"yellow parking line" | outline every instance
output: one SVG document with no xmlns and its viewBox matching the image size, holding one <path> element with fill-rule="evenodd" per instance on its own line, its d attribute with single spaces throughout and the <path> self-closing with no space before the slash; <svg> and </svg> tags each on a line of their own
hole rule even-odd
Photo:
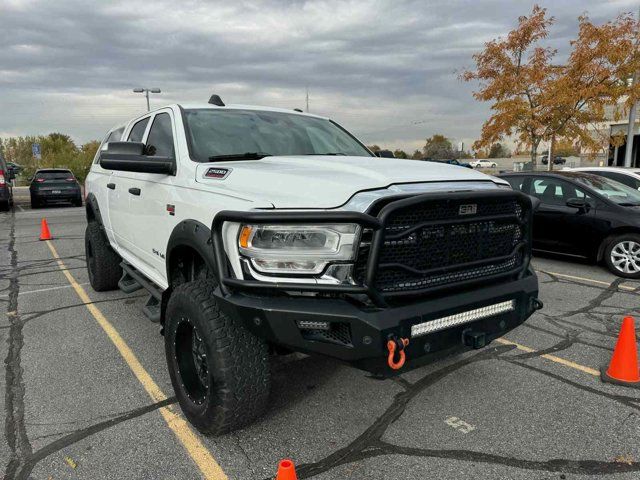
<svg viewBox="0 0 640 480">
<path fill-rule="evenodd" d="M 549 354 L 544 354 L 540 357 L 551 361 L 583 372 L 595 376 L 600 376 L 600 372 L 592 368 L 578 364 L 574 362 Z M 499 338 L 494 341 L 506 345 L 513 345 L 519 350 L 529 353 L 537 352 L 536 350 L 531 348 L 503 338 Z"/>
<path fill-rule="evenodd" d="M 612 283 L 603 281 L 582 277 L 565 274 L 553 272 L 550 272 L 542 270 L 537 270 L 541 273 L 559 277 L 564 278 L 602 285 L 610 287 Z M 623 285 L 619 285 L 618 288 L 624 290 L 633 291 L 637 289 L 634 287 Z"/>
<path fill-rule="evenodd" d="M 144 368 L 128 345 L 113 326 L 93 303 L 83 287 L 74 279 L 61 259 L 52 243 L 48 241 L 46 242 L 60 269 L 84 304 L 117 349 L 128 366 L 154 402 L 164 401 L 167 397 Z M 159 410 L 164 420 L 184 447 L 201 472 L 204 478 L 208 480 L 226 480 L 227 476 L 185 420 L 171 409 L 170 405 Z"/>
</svg>

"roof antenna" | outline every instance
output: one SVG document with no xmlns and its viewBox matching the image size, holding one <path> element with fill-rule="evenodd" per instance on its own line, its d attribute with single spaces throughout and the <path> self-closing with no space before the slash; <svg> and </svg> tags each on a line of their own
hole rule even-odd
<svg viewBox="0 0 640 480">
<path fill-rule="evenodd" d="M 214 94 L 214 95 L 211 96 L 208 102 L 210 104 L 212 104 L 220 107 L 224 107 L 225 105 L 219 95 Z"/>
</svg>

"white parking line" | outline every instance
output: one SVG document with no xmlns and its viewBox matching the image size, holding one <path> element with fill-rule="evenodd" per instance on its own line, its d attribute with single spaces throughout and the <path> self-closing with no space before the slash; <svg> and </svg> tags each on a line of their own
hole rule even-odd
<svg viewBox="0 0 640 480">
<path fill-rule="evenodd" d="M 167 396 L 144 368 L 133 351 L 112 324 L 92 301 L 84 289 L 73 277 L 60 257 L 51 241 L 46 241 L 48 246 L 60 269 L 81 300 L 116 348 L 139 382 L 155 402 L 166 400 Z M 173 404 L 159 409 L 161 416 L 183 446 L 188 454 L 197 466 L 205 480 L 228 480 L 227 476 L 214 458 L 212 454 Z"/>
<path fill-rule="evenodd" d="M 551 354 L 542 354 L 540 357 L 582 372 L 594 376 L 599 376 L 600 372 L 598 370 L 571 361 Z M 505 345 L 510 345 L 514 346 L 519 350 L 529 353 L 534 353 L 538 351 L 532 348 L 506 339 L 501 337 L 494 340 L 498 343 Z"/>
</svg>

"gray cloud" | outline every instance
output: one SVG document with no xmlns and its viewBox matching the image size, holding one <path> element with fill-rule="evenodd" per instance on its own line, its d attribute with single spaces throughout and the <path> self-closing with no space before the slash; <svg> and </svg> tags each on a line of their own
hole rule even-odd
<svg viewBox="0 0 640 480">
<path fill-rule="evenodd" d="M 489 108 L 474 101 L 471 94 L 473 87 L 457 80 L 457 71 L 472 65 L 472 56 L 488 40 L 508 32 L 519 15 L 529 13 L 533 2 L 500 0 L 475 1 L 359 0 L 267 0 L 220 2 L 203 1 L 121 2 L 90 2 L 75 0 L 0 0 L 0 135 L 68 132 L 79 142 L 102 137 L 107 129 L 136 115 L 144 106 L 143 98 L 130 92 L 137 85 L 163 88 L 163 93 L 153 99 L 154 104 L 206 100 L 214 90 L 228 102 L 261 104 L 290 108 L 303 106 L 306 85 L 311 91 L 311 111 L 333 117 L 366 141 L 411 149 L 436 131 L 467 143 L 476 137 Z M 566 54 L 569 40 L 576 32 L 577 16 L 586 11 L 596 22 L 611 18 L 622 12 L 636 10 L 635 1 L 567 0 L 561 2 L 541 1 L 558 20 L 548 42 Z"/>
</svg>

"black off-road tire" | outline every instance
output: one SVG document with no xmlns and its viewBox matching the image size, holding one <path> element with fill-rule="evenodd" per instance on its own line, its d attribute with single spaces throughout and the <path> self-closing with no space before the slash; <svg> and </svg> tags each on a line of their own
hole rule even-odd
<svg viewBox="0 0 640 480">
<path fill-rule="evenodd" d="M 81 207 L 83 205 L 82 198 L 79 198 L 73 201 L 73 205 L 76 207 Z"/>
<path fill-rule="evenodd" d="M 119 255 L 112 249 L 103 231 L 97 222 L 93 221 L 88 223 L 85 233 L 85 246 L 86 260 L 90 284 L 95 291 L 106 291 L 118 289 L 118 282 L 122 276 L 121 259 Z"/>
<path fill-rule="evenodd" d="M 185 283 L 175 288 L 168 301 L 164 331 L 166 357 L 171 380 L 179 403 L 186 417 L 200 432 L 210 435 L 217 435 L 238 429 L 252 422 L 262 415 L 267 406 L 270 387 L 270 370 L 267 344 L 264 340 L 250 333 L 238 319 L 228 317 L 219 309 L 213 294 L 216 286 L 215 280 L 203 279 Z M 202 352 L 205 358 L 202 363 Z"/>
<path fill-rule="evenodd" d="M 636 279 L 640 279 L 640 271 L 634 266 L 636 265 L 640 265 L 640 251 L 637 247 L 633 247 L 633 245 L 640 246 L 640 235 L 638 234 L 628 233 L 630 234 L 623 234 L 613 238 L 608 243 L 604 251 L 604 260 L 606 265 L 611 272 L 616 275 L 625 278 Z M 636 271 L 625 272 L 617 267 L 613 262 L 612 251 L 617 248 L 619 249 L 621 244 L 627 244 L 622 246 L 631 247 L 629 250 L 631 255 L 634 259 L 635 264 L 630 264 L 630 270 L 634 270 Z M 617 250 L 621 253 L 623 251 Z"/>
<path fill-rule="evenodd" d="M 40 203 L 32 197 L 31 196 L 30 202 L 31 208 L 34 209 L 38 208 L 40 207 Z"/>
<path fill-rule="evenodd" d="M 0 201 L 0 211 L 9 211 L 10 207 L 10 203 L 8 199 L 7 201 Z"/>
</svg>

